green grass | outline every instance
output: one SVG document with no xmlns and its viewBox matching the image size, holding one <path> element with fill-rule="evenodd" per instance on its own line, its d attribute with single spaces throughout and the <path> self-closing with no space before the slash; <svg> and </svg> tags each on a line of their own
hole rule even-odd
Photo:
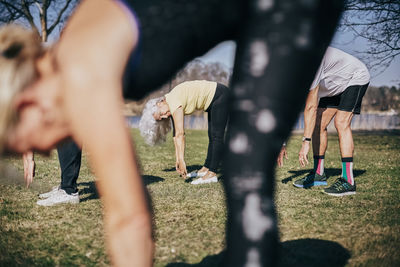
<svg viewBox="0 0 400 267">
<path fill-rule="evenodd" d="M 284 167 L 277 170 L 276 185 L 276 201 L 279 217 L 281 248 L 280 266 L 400 266 L 400 136 L 384 133 L 354 134 L 355 145 L 354 166 L 357 185 L 357 195 L 340 198 L 323 195 L 320 188 L 304 190 L 292 186 L 293 181 L 304 176 L 312 167 L 312 163 L 305 169 L 298 167 L 297 156 L 301 137 L 295 134 L 288 143 L 289 158 Z M 84 154 L 79 181 L 81 203 L 77 205 L 64 205 L 52 207 L 40 207 L 36 205 L 37 194 L 46 190 L 59 183 L 60 169 L 55 151 L 48 157 L 36 155 L 37 172 L 34 184 L 30 189 L 26 189 L 19 178 L 13 173 L 0 177 L 0 266 L 109 266 L 104 244 L 102 214 L 102 206 L 95 189 L 95 178 L 87 164 L 87 158 Z M 222 183 L 196 186 L 186 183 L 174 171 L 175 158 L 171 140 L 159 147 L 145 146 L 137 130 L 132 130 L 136 149 L 139 154 L 144 181 L 152 198 L 156 244 L 155 266 L 216 266 L 221 258 L 224 247 L 226 213 L 224 192 Z M 186 161 L 189 172 L 201 166 L 205 158 L 208 139 L 205 131 L 187 130 L 187 142 Z M 337 137 L 331 134 L 325 162 L 325 168 L 331 184 L 340 174 L 341 167 Z M 10 156 L 4 160 L 22 172 L 22 159 Z"/>
</svg>

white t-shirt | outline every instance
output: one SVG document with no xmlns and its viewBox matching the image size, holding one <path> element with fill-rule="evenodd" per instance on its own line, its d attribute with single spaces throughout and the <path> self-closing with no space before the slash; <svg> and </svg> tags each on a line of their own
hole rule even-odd
<svg viewBox="0 0 400 267">
<path fill-rule="evenodd" d="M 329 97 L 337 95 L 343 92 L 350 86 L 367 84 L 370 80 L 370 75 L 368 70 L 364 63 L 363 63 L 355 57 L 336 48 L 328 47 L 317 72 L 311 87 L 310 90 L 314 89 L 318 85 L 320 85 L 318 94 L 319 98 L 324 97 Z"/>
</svg>

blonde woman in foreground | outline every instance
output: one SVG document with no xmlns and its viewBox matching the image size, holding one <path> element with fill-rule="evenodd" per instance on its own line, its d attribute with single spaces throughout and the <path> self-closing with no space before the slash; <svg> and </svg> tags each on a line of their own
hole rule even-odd
<svg viewBox="0 0 400 267">
<path fill-rule="evenodd" d="M 72 137 L 80 143 L 84 142 L 87 150 L 91 155 L 91 163 L 98 179 L 97 184 L 105 209 L 105 228 L 109 253 L 113 264 L 119 266 L 151 266 L 153 259 L 153 244 L 151 226 L 151 218 L 142 181 L 137 167 L 130 137 L 120 110 L 122 103 L 122 87 L 121 78 L 128 58 L 137 40 L 137 31 L 132 17 L 122 5 L 112 1 L 103 1 L 87 0 L 82 2 L 71 19 L 60 41 L 51 49 L 45 52 L 42 47 L 39 39 L 33 33 L 15 25 L 2 27 L 0 33 L 0 109 L 0 149 L 24 153 L 32 150 L 46 152 L 65 139 Z M 104 53 L 116 49 L 119 53 Z"/>
</svg>

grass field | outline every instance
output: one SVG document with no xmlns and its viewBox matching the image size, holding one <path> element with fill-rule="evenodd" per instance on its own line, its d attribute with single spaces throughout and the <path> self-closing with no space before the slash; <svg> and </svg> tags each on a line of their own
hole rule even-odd
<svg viewBox="0 0 400 267">
<path fill-rule="evenodd" d="M 357 195 L 340 198 L 324 195 L 320 189 L 296 189 L 291 182 L 309 173 L 312 163 L 304 170 L 298 166 L 297 155 L 301 137 L 295 134 L 288 143 L 289 159 L 283 168 L 277 170 L 276 185 L 276 201 L 279 217 L 281 248 L 281 266 L 400 266 L 400 135 L 384 133 L 359 133 L 354 136 L 356 149 L 354 168 L 357 185 Z M 24 188 L 20 178 L 11 179 L 14 174 L 2 175 L 0 179 L 0 266 L 109 266 L 104 246 L 102 216 L 102 206 L 95 188 L 95 178 L 87 164 L 88 155 L 84 155 L 79 182 L 81 203 L 77 205 L 64 205 L 52 207 L 40 207 L 36 205 L 37 194 L 59 183 L 60 172 L 56 152 L 52 152 L 50 157 L 36 156 L 37 172 L 34 184 L 30 189 Z M 174 154 L 171 140 L 159 147 L 149 147 L 144 145 L 137 131 L 133 130 L 136 149 L 140 157 L 143 178 L 152 198 L 156 244 L 155 266 L 181 267 L 188 266 L 217 266 L 223 254 L 226 215 L 223 183 L 195 186 L 185 183 L 174 171 Z M 188 130 L 186 160 L 189 171 L 199 168 L 204 160 L 208 141 L 206 131 Z M 341 168 L 337 136 L 331 134 L 325 162 L 325 168 L 331 184 L 340 175 Z M 4 160 L 22 172 L 22 159 L 10 157 Z"/>
</svg>

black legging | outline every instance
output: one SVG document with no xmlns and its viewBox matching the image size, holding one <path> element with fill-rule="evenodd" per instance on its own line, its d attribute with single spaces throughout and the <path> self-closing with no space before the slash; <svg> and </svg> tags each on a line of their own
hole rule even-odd
<svg viewBox="0 0 400 267">
<path fill-rule="evenodd" d="M 61 169 L 61 189 L 65 190 L 69 194 L 75 193 L 78 191 L 77 186 L 77 178 L 78 180 L 81 164 L 82 150 L 74 141 L 70 140 L 60 144 L 57 148 L 58 156 Z"/>
<path fill-rule="evenodd" d="M 237 46 L 230 96 L 229 119 L 224 158 L 224 183 L 227 197 L 228 215 L 226 240 L 227 248 L 224 266 L 269 266 L 275 264 L 277 259 L 278 237 L 276 217 L 273 199 L 275 162 L 282 143 L 287 139 L 304 103 L 307 92 L 327 46 L 330 42 L 343 7 L 343 0 L 305 0 L 301 1 L 287 0 L 154 0 L 138 1 L 130 0 L 131 4 L 140 20 L 141 28 L 140 52 L 136 54 L 135 64 L 131 60 L 128 69 L 136 68 L 126 81 L 128 85 L 124 91 L 124 96 L 139 98 L 166 81 L 189 60 L 201 55 L 221 41 L 228 40 L 236 40 Z"/>
<path fill-rule="evenodd" d="M 207 157 L 204 164 L 205 167 L 214 172 L 217 172 L 218 167 L 223 151 L 224 137 L 226 125 L 228 118 L 229 96 L 229 89 L 225 86 L 221 84 L 217 84 L 217 86 L 215 94 L 209 108 L 207 109 L 208 115 L 208 131 L 209 143 L 207 153 Z"/>
</svg>

